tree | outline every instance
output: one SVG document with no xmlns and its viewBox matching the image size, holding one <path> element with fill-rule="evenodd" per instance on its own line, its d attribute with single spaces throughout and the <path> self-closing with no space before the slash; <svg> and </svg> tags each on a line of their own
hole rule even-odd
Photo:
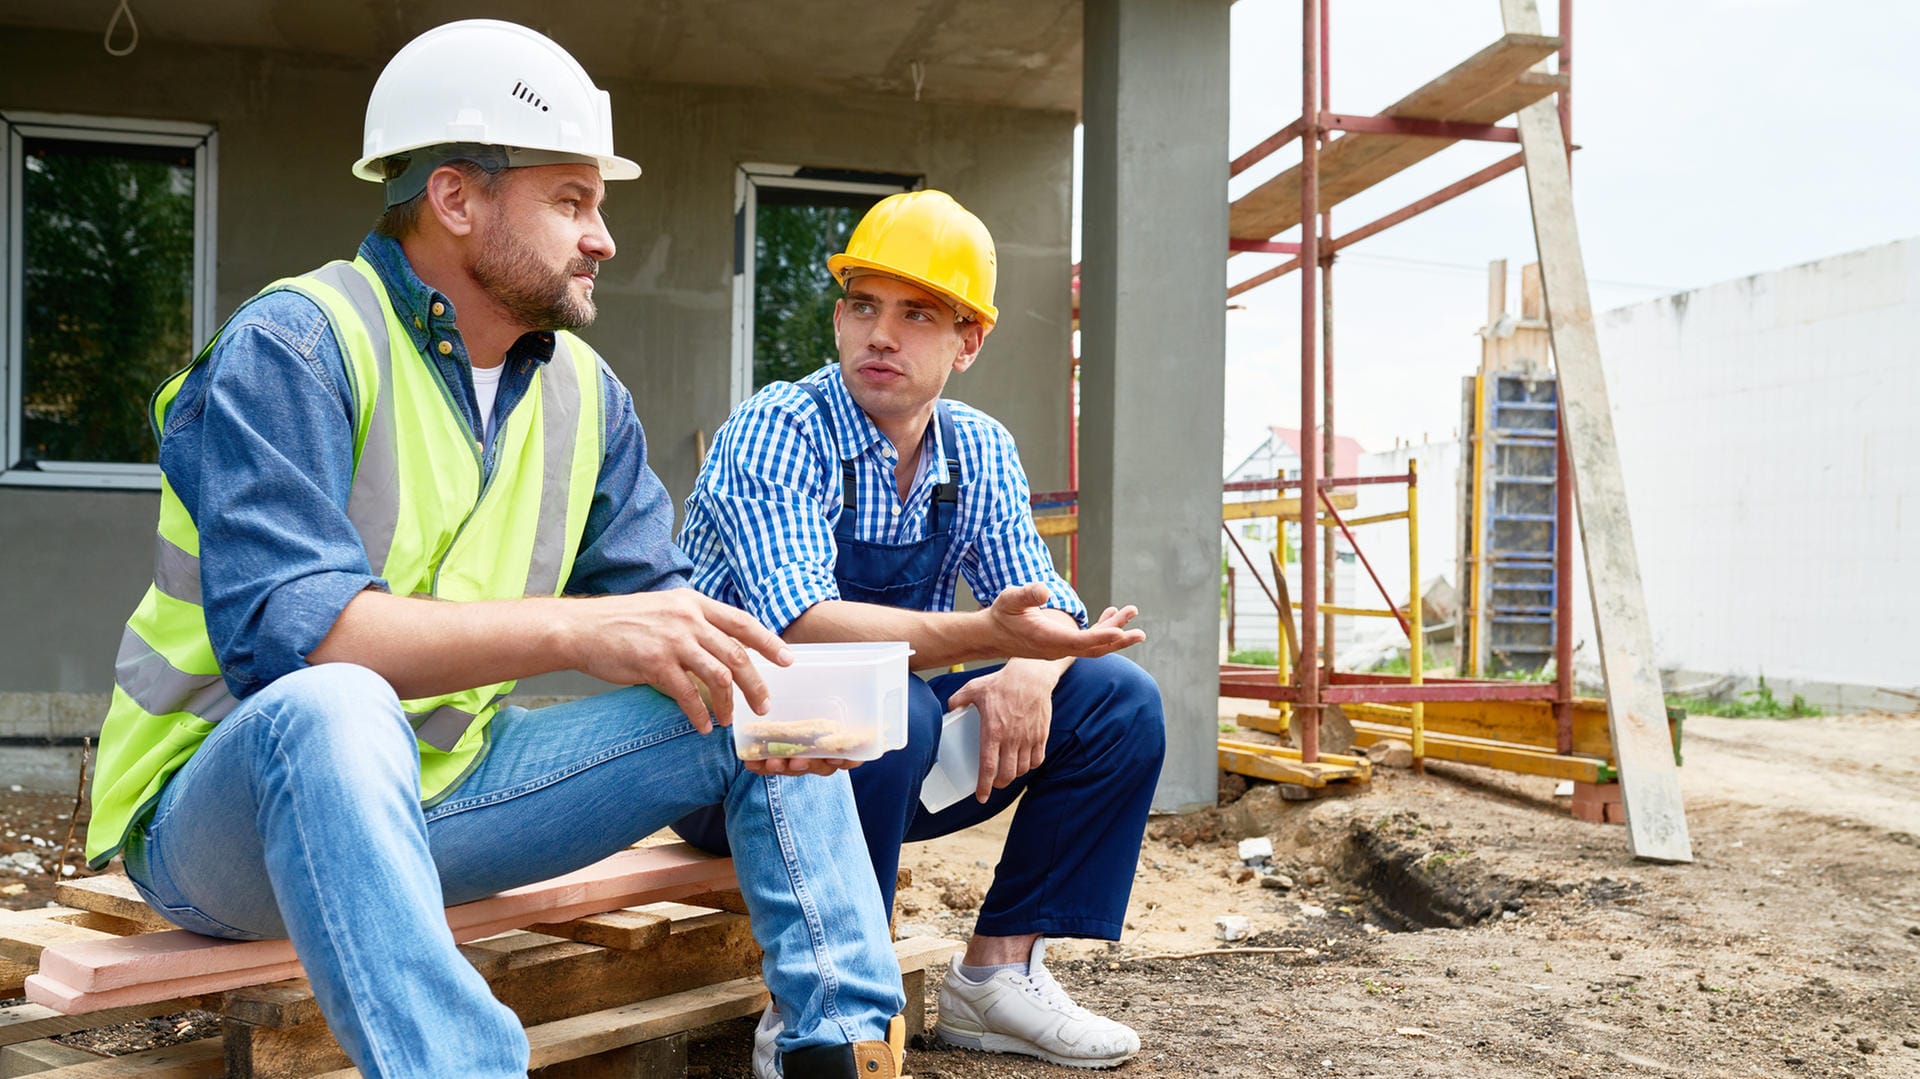
<svg viewBox="0 0 1920 1079">
<path fill-rule="evenodd" d="M 825 268 L 827 258 L 843 249 L 867 206 L 800 204 L 759 204 L 755 226 L 754 388 L 776 381 L 793 381 L 836 359 L 830 315 L 841 290 Z"/>
<path fill-rule="evenodd" d="M 136 146 L 29 138 L 24 146 L 24 342 L 22 376 L 22 454 L 28 460 L 155 462 L 158 453 L 146 413 L 151 392 L 167 375 L 183 366 L 193 355 L 194 153 L 193 148 Z"/>
</svg>

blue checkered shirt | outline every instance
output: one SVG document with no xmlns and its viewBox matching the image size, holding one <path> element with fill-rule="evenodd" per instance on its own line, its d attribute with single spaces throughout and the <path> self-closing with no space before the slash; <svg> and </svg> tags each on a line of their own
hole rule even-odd
<svg viewBox="0 0 1920 1079">
<path fill-rule="evenodd" d="M 814 604 L 841 597 L 834 575 L 837 552 L 834 531 L 843 507 L 840 460 L 856 459 L 856 539 L 889 544 L 923 539 L 935 486 L 949 480 L 937 422 L 929 424 L 921 449 L 917 474 L 904 503 L 897 495 L 894 448 L 848 394 L 833 364 L 805 378 L 823 392 L 834 415 L 831 429 L 809 395 L 795 383 L 777 382 L 759 391 L 723 424 L 686 503 L 679 543 L 693 563 L 691 584 L 701 592 L 745 610 L 779 633 Z M 933 610 L 951 610 L 960 575 L 983 605 L 1007 587 L 1042 581 L 1052 593 L 1047 605 L 1067 612 L 1085 626 L 1088 617 L 1081 599 L 1058 573 L 1032 521 L 1029 486 L 1011 434 L 995 419 L 965 404 L 949 401 L 959 448 L 958 509 L 951 530 L 952 543 L 939 574 Z"/>
</svg>

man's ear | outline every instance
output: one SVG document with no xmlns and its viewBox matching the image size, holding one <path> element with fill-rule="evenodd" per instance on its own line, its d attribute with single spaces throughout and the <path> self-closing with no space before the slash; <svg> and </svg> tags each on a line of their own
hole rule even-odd
<svg viewBox="0 0 1920 1079">
<path fill-rule="evenodd" d="M 961 324 L 958 331 L 960 335 L 960 349 L 954 361 L 952 371 L 957 374 L 965 372 L 976 360 L 990 329 L 977 320 Z"/>
<path fill-rule="evenodd" d="M 842 297 L 836 301 L 832 313 L 831 319 L 837 361 L 840 346 L 841 334 L 840 327 L 846 300 Z"/>
<path fill-rule="evenodd" d="M 429 210 L 445 231 L 454 236 L 467 236 L 473 231 L 478 203 L 481 197 L 474 187 L 466 183 L 466 178 L 460 170 L 449 165 L 435 169 L 430 175 L 424 193 Z"/>
</svg>

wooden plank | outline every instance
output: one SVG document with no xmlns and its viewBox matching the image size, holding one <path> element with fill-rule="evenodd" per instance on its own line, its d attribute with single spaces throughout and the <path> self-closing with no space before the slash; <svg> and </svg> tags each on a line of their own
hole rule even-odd
<svg viewBox="0 0 1920 1079">
<path fill-rule="evenodd" d="M 118 938 L 112 934 L 52 920 L 36 919 L 0 919 L 0 956 L 17 963 L 37 968 L 41 953 L 48 947 L 62 944 Z"/>
<path fill-rule="evenodd" d="M 144 982 L 114 989 L 87 991 L 75 989 L 61 979 L 41 973 L 28 977 L 23 988 L 28 1000 L 71 1014 L 123 1007 L 155 1000 L 165 1000 L 197 995 L 206 995 L 265 981 L 277 981 L 297 976 L 303 970 L 298 962 L 289 962 L 264 966 L 252 966 L 239 970 Z M 109 942 L 74 947 L 94 947 Z M 43 960 L 55 952 L 43 953 Z"/>
<path fill-rule="evenodd" d="M 1561 756 L 1549 750 L 1458 735 L 1436 734 L 1428 731 L 1423 739 L 1426 758 L 1489 767 L 1516 773 L 1592 782 L 1602 779 L 1606 766 L 1603 761 L 1588 756 Z M 1405 741 L 1408 733 L 1402 728 L 1363 721 L 1354 721 L 1356 742 L 1362 746 L 1389 739 Z"/>
<path fill-rule="evenodd" d="M 1554 751 L 1558 745 L 1551 701 L 1448 701 L 1425 703 L 1423 727 L 1429 733 L 1462 735 Z M 1604 700 L 1577 698 L 1574 702 L 1573 753 L 1612 761 L 1613 749 Z M 1406 706 L 1366 703 L 1343 704 L 1351 718 L 1411 730 L 1411 712 Z"/>
<path fill-rule="evenodd" d="M 109 873 L 59 883 L 56 887 L 56 899 L 68 907 L 109 915 L 137 924 L 142 932 L 168 931 L 178 929 L 156 913 L 136 891 L 131 881 L 123 873 Z"/>
<path fill-rule="evenodd" d="M 0 1047 L 0 1077 L 11 1079 L 32 1074 L 39 1074 L 66 1066 L 96 1062 L 102 1055 L 44 1039 Z"/>
<path fill-rule="evenodd" d="M 1236 717 L 1236 724 L 1243 729 L 1262 731 L 1278 735 L 1289 735 L 1290 715 L 1284 715 L 1276 711 L 1269 713 L 1257 713 L 1241 712 Z"/>
<path fill-rule="evenodd" d="M 1298 520 L 1301 515 L 1301 500 L 1296 497 L 1286 497 L 1222 503 L 1222 521 L 1229 521 L 1260 518 L 1275 518 L 1287 520 Z M 1357 505 L 1357 495 L 1350 491 L 1333 491 L 1328 498 L 1336 509 L 1343 510 L 1352 508 Z M 1322 523 L 1332 523 L 1328 519 Z"/>
<path fill-rule="evenodd" d="M 178 1000 L 160 1001 L 77 1016 L 62 1013 L 38 1004 L 26 1003 L 0 1007 L 0 1045 L 12 1044 L 161 1015 L 203 1007 L 209 1002 L 199 997 Z"/>
<path fill-rule="evenodd" d="M 569 939 L 608 948 L 631 950 L 652 947 L 666 940 L 671 932 L 671 919 L 637 910 L 624 909 L 587 916 L 563 923 L 536 923 L 527 927 L 530 932 Z"/>
<path fill-rule="evenodd" d="M 1603 674 L 1607 683 L 1610 726 L 1624 790 L 1630 851 L 1637 858 L 1661 862 L 1691 862 L 1691 846 L 1644 597 L 1573 206 L 1566 147 L 1553 102 L 1540 101 L 1520 112 L 1520 135 L 1559 386 L 1562 426 L 1571 463 Z M 1502 0 L 1503 23 L 1509 32 L 1537 33 L 1540 18 L 1532 0 Z"/>
<path fill-rule="evenodd" d="M 672 995 L 542 1024 L 528 1030 L 532 1068 L 538 1068 L 738 1017 L 754 1015 L 764 1009 L 770 998 L 758 977 L 745 977 Z"/>
<path fill-rule="evenodd" d="M 749 913 L 743 895 L 737 890 L 693 894 L 682 901 L 689 906 L 702 907 L 743 915 Z"/>
<path fill-rule="evenodd" d="M 113 1057 L 37 1073 L 40 1079 L 211 1079 L 225 1074 L 226 1066 L 221 1038 L 209 1038 Z"/>
<path fill-rule="evenodd" d="M 679 1033 L 602 1053 L 562 1062 L 530 1071 L 530 1079 L 685 1079 L 688 1073 L 688 1055 L 690 1036 L 686 1033 Z"/>
<path fill-rule="evenodd" d="M 295 976 L 301 971 L 286 940 L 237 942 L 217 941 L 179 930 L 59 946 L 43 953 L 40 974 L 26 980 L 29 999 L 62 1010 L 131 1004 L 139 1001 L 221 991 Z M 464 942 L 519 927 L 542 918 L 562 920 L 650 901 L 708 892 L 736 884 L 731 860 L 705 855 L 682 843 L 622 851 L 579 871 L 447 909 L 447 922 L 456 940 Z"/>
<path fill-rule="evenodd" d="M 1559 38 L 1510 33 L 1382 111 L 1382 116 L 1490 125 L 1567 85 L 1563 77 L 1528 70 L 1559 48 Z M 1457 140 L 1420 136 L 1349 132 L 1331 140 L 1319 153 L 1319 209 L 1324 210 L 1442 150 Z M 1299 224 L 1301 170 L 1297 165 L 1268 180 L 1232 202 L 1228 235 L 1241 239 L 1265 240 Z"/>
<path fill-rule="evenodd" d="M 1258 778 L 1316 788 L 1339 780 L 1370 781 L 1371 762 L 1365 759 L 1335 754 L 1323 754 L 1315 764 L 1299 760 L 1299 751 L 1290 747 L 1273 746 L 1220 739 L 1217 752 L 1220 769 Z"/>
</svg>

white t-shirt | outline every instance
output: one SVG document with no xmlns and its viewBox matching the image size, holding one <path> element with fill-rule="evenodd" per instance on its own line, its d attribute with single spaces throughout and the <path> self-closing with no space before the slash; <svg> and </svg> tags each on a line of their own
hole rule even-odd
<svg viewBox="0 0 1920 1079">
<path fill-rule="evenodd" d="M 494 428 L 494 404 L 505 363 L 486 368 L 474 367 L 470 368 L 480 414 L 483 424 L 482 441 L 490 441 Z"/>
</svg>

